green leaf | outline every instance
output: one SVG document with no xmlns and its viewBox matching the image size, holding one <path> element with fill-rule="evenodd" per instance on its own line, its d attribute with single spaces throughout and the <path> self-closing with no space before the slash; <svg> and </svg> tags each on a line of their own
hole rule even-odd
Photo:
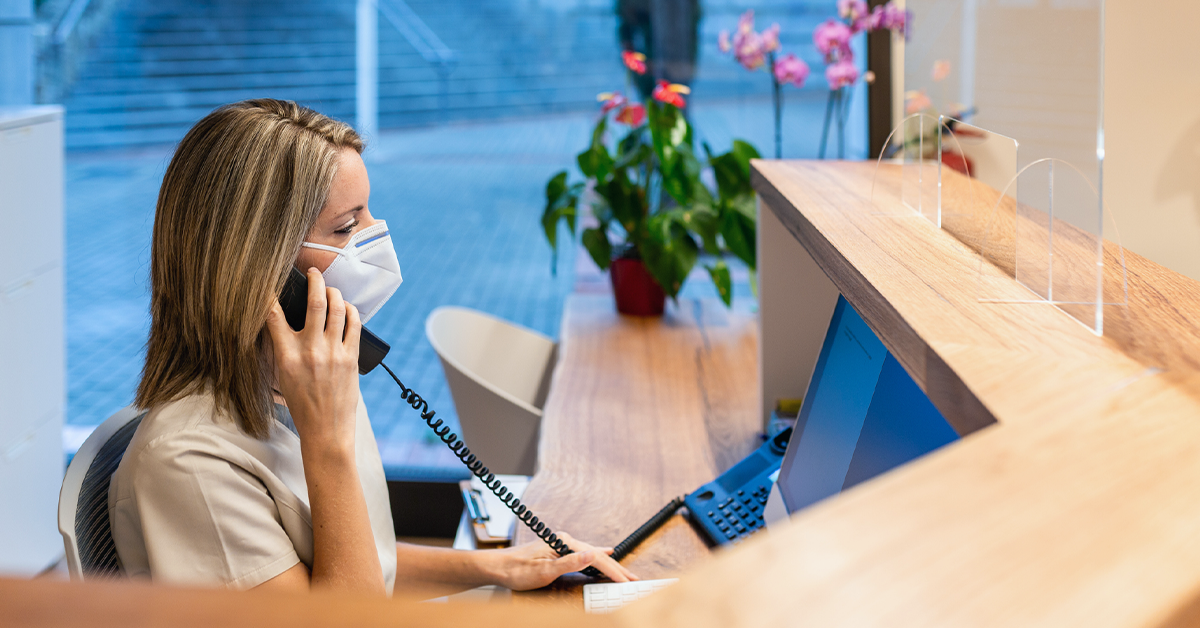
<svg viewBox="0 0 1200 628">
<path fill-rule="evenodd" d="M 607 124 L 607 117 L 602 117 L 594 129 L 590 146 L 576 157 L 581 171 L 586 177 L 601 180 L 605 179 L 612 170 L 613 159 L 603 142 Z"/>
<path fill-rule="evenodd" d="M 749 143 L 738 139 L 733 140 L 733 146 L 730 152 L 735 156 L 744 175 L 748 178 L 750 174 L 750 167 L 749 163 L 751 159 L 761 158 L 760 154 L 754 146 Z"/>
<path fill-rule="evenodd" d="M 581 238 L 583 245 L 599 268 L 604 271 L 609 267 L 612 257 L 612 247 L 604 230 L 599 228 L 588 228 L 583 231 Z"/>
<path fill-rule="evenodd" d="M 724 200 L 742 194 L 752 193 L 749 160 L 760 157 L 758 151 L 750 144 L 740 140 L 735 140 L 732 149 L 727 153 L 714 157 L 710 157 L 710 163 L 714 170 L 714 176 L 717 182 L 719 195 Z"/>
<path fill-rule="evenodd" d="M 551 267 L 552 273 L 556 273 L 558 224 L 564 218 L 572 235 L 575 233 L 578 198 L 584 186 L 578 183 L 567 187 L 567 171 L 562 171 L 554 176 L 547 184 L 546 192 L 547 202 L 541 220 L 545 236 L 552 250 Z"/>
<path fill-rule="evenodd" d="M 632 185 L 623 173 L 618 172 L 604 184 L 596 186 L 596 190 L 608 203 L 608 207 L 612 208 L 612 215 L 627 232 L 635 232 L 644 215 L 641 205 L 641 196 L 637 194 L 636 186 Z"/>
<path fill-rule="evenodd" d="M 553 204 L 554 205 L 566 189 L 566 182 L 568 175 L 568 171 L 564 170 L 553 176 L 547 184 L 546 190 L 547 206 L 547 212 Z"/>
<path fill-rule="evenodd" d="M 685 117 L 679 114 L 677 109 L 672 108 L 676 113 L 674 122 L 669 131 L 668 140 L 672 146 L 679 147 L 690 140 L 690 129 Z"/>
<path fill-rule="evenodd" d="M 644 144 L 637 144 L 636 147 L 632 147 L 629 151 L 620 153 L 613 167 L 614 171 L 630 167 L 645 165 L 650 161 L 653 155 L 653 151 L 651 147 Z"/>
<path fill-rule="evenodd" d="M 639 243 L 639 251 L 650 273 L 669 296 L 676 297 L 688 275 L 695 264 L 699 253 L 699 248 L 688 232 L 678 221 L 678 214 L 674 212 L 663 212 L 649 218 L 647 222 L 647 237 Z"/>
<path fill-rule="evenodd" d="M 719 215 L 710 209 L 693 206 L 693 209 L 682 210 L 679 222 L 692 233 L 700 237 L 704 250 L 712 255 L 720 255 L 720 249 L 717 239 L 719 232 Z"/>
<path fill-rule="evenodd" d="M 714 266 L 704 266 L 709 273 L 720 297 L 727 307 L 732 305 L 732 285 L 730 271 L 724 260 L 719 260 Z"/>
<path fill-rule="evenodd" d="M 720 232 L 729 250 L 752 269 L 756 268 L 755 224 L 753 220 L 747 218 L 741 213 L 737 211 L 727 211 L 722 213 L 720 224 Z"/>
<path fill-rule="evenodd" d="M 676 148 L 674 153 L 675 159 L 670 163 L 666 163 L 662 165 L 663 188 L 679 205 L 687 207 L 693 204 L 696 191 L 704 188 L 700 178 L 701 164 L 688 144 L 683 144 Z M 711 195 L 706 194 L 710 199 Z"/>
<path fill-rule="evenodd" d="M 756 205 L 754 193 L 750 192 L 729 199 L 725 204 L 725 207 L 739 214 L 748 220 L 753 224 L 756 222 Z"/>
</svg>

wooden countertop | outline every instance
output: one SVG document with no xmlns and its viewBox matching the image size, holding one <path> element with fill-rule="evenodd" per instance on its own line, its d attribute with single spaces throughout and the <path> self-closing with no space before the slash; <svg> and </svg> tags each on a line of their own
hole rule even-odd
<svg viewBox="0 0 1200 628">
<path fill-rule="evenodd" d="M 614 546 L 676 496 L 687 494 L 726 470 L 755 448 L 761 420 L 757 413 L 757 318 L 740 302 L 730 312 L 717 300 L 680 300 L 677 306 L 669 302 L 666 314 L 660 319 L 617 315 L 611 296 L 572 295 L 567 299 L 561 331 L 560 355 L 544 411 L 539 447 L 539 467 L 525 493 L 525 501 L 543 521 L 591 543 Z M 711 552 L 679 514 L 622 562 L 642 578 L 674 577 L 707 560 Z M 535 539 L 528 529 L 519 525 L 516 543 Z"/>
<path fill-rule="evenodd" d="M 1050 305 L 980 302 L 968 278 L 978 270 L 978 253 L 924 219 L 882 216 L 870 203 L 872 163 L 755 161 L 753 179 L 765 210 L 774 212 L 962 434 L 965 439 L 806 510 L 781 531 L 759 537 L 699 568 L 678 584 L 616 615 L 629 625 L 728 626 L 1112 626 L 1195 625 L 1200 614 L 1200 284 L 1128 252 L 1129 305 L 1106 308 L 1107 334 L 1101 338 Z M 988 275 L 1001 282 L 1001 270 L 985 265 Z"/>
<path fill-rule="evenodd" d="M 0 578 L 0 625 L 9 628 L 299 628 L 365 628 L 405 626 L 456 626 L 541 628 L 609 626 L 608 617 L 586 615 L 577 610 L 562 607 L 529 609 L 510 605 L 465 603 L 451 604 L 425 603 L 412 599 L 393 599 L 322 592 L 304 593 L 238 592 L 215 589 L 188 589 L 128 581 L 75 583 L 43 579 L 27 580 Z"/>
</svg>

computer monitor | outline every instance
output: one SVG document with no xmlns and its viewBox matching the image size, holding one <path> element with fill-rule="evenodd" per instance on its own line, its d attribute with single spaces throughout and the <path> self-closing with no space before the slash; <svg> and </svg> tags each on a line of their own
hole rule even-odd
<svg viewBox="0 0 1200 628">
<path fill-rule="evenodd" d="M 814 503 L 925 454 L 959 438 L 954 430 L 843 296 L 839 298 L 764 515 L 768 525 Z"/>
</svg>

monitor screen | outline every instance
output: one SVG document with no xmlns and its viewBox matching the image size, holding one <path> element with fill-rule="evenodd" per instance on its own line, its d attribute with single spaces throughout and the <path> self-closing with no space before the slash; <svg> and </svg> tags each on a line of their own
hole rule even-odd
<svg viewBox="0 0 1200 628">
<path fill-rule="evenodd" d="M 789 514 L 958 439 L 955 432 L 895 358 L 843 297 L 839 298 L 778 476 L 778 486 Z"/>
</svg>

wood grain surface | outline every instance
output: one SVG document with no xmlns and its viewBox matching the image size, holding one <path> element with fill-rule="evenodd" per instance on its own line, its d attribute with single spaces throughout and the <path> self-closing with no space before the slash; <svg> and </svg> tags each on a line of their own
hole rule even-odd
<svg viewBox="0 0 1200 628">
<path fill-rule="evenodd" d="M 755 161 L 753 182 L 761 197 L 878 334 L 965 439 L 803 511 L 789 523 L 699 567 L 677 584 L 614 615 L 629 626 L 1184 626 L 1200 620 L 1200 334 L 1200 284 L 1128 252 L 1129 304 L 1106 307 L 1106 335 L 1100 338 L 1056 308 L 1041 304 L 980 302 L 971 276 L 979 272 L 979 253 L 920 217 L 900 218 L 898 207 L 882 213 L 870 197 L 873 164 Z M 996 290 L 1023 291 L 1000 267 L 984 263 L 983 272 Z"/>
<path fill-rule="evenodd" d="M 748 454 L 758 444 L 756 319 L 740 301 L 731 312 L 715 300 L 684 300 L 671 305 L 662 319 L 618 316 L 610 296 L 572 295 L 566 302 L 561 335 L 561 351 L 544 413 L 539 448 L 539 467 L 524 495 L 527 504 L 552 527 L 599 546 L 615 546 L 673 498 L 696 490 Z M 709 558 L 709 549 L 679 514 L 622 562 L 642 578 L 674 577 Z M 522 526 L 516 537 L 517 543 L 533 540 L 532 532 Z"/>
<path fill-rule="evenodd" d="M 238 592 L 212 589 L 185 589 L 130 581 L 87 583 L 72 583 L 42 579 L 24 580 L 0 578 L 0 626 L 15 628 L 363 628 L 410 626 L 453 626 L 543 628 L 557 628 L 562 626 L 599 627 L 611 625 L 604 616 L 591 616 L 570 608 L 525 609 L 505 605 L 421 603 L 415 599 L 392 599 L 321 592 L 295 593 Z"/>
</svg>

